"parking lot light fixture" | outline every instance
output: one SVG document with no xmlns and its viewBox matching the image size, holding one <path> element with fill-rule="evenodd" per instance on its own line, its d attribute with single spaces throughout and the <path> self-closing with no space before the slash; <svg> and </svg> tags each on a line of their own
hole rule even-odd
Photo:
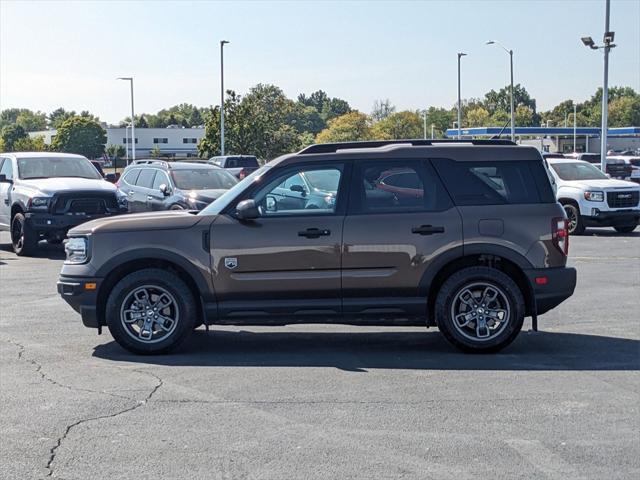
<svg viewBox="0 0 640 480">
<path fill-rule="evenodd" d="M 461 70 L 460 66 L 461 62 L 460 61 L 462 56 L 466 56 L 467 54 L 462 52 L 458 52 L 457 55 L 458 63 L 457 61 L 458 73 L 458 107 L 457 111 L 458 125 L 458 139 L 461 139 Z"/>
<path fill-rule="evenodd" d="M 500 43 L 494 40 L 490 40 L 486 42 L 486 45 L 497 45 L 504 49 L 508 53 L 510 57 L 510 95 L 511 123 L 511 140 L 515 142 L 515 121 L 514 98 L 514 92 L 513 69 L 513 50 L 506 47 Z"/>
<path fill-rule="evenodd" d="M 136 158 L 135 147 L 135 129 L 134 98 L 133 81 L 133 77 L 118 77 L 117 80 L 122 80 L 129 81 L 130 83 L 131 110 L 131 133 L 132 155 L 132 159 L 134 162 Z"/>
<path fill-rule="evenodd" d="M 224 99 L 225 95 L 224 86 L 224 45 L 230 43 L 229 41 L 225 40 L 220 40 L 220 57 L 221 79 L 221 93 L 220 116 L 220 123 L 221 145 L 221 156 L 225 155 L 225 150 L 224 115 Z"/>
</svg>

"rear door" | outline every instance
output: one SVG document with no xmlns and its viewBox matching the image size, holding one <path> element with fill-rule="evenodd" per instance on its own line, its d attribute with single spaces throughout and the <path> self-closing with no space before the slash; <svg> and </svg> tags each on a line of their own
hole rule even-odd
<svg viewBox="0 0 640 480">
<path fill-rule="evenodd" d="M 431 262 L 443 252 L 462 245 L 462 225 L 461 218 L 432 167 L 426 161 L 397 159 L 356 162 L 354 166 L 348 214 L 345 220 L 343 238 L 342 276 L 343 308 L 345 314 L 362 315 L 372 314 L 409 315 L 426 315 L 426 286 L 420 285 Z"/>
<path fill-rule="evenodd" d="M 213 279 L 221 317 L 252 317 L 275 314 L 274 321 L 278 322 L 278 315 L 299 317 L 316 316 L 332 316 L 341 313 L 341 283 L 340 272 L 342 231 L 346 200 L 345 194 L 348 171 L 347 165 L 340 162 L 325 163 L 282 168 L 269 172 L 257 187 L 247 197 L 255 200 L 260 209 L 260 217 L 250 221 L 239 221 L 232 213 L 220 216 L 212 225 L 210 235 Z M 337 201 L 328 203 L 324 208 L 307 208 L 304 204 L 294 207 L 279 203 L 279 197 L 273 193 L 284 183 L 303 172 L 314 171 L 318 177 L 326 177 L 336 181 L 332 184 L 322 185 L 337 196 Z"/>
<path fill-rule="evenodd" d="M 130 210 L 134 212 L 143 212 L 149 210 L 148 201 L 151 194 L 151 190 L 157 170 L 152 168 L 141 168 L 140 173 L 136 180 L 136 184 L 133 188 L 133 195 L 130 195 L 129 200 Z"/>
</svg>

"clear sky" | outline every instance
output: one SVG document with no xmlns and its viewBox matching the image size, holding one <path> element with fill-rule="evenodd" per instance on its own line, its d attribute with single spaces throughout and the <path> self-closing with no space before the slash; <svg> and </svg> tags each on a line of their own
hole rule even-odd
<svg viewBox="0 0 640 480">
<path fill-rule="evenodd" d="M 537 100 L 539 109 L 546 109 L 569 97 L 582 102 L 602 83 L 602 54 L 582 46 L 579 37 L 589 35 L 600 43 L 604 28 L 604 0 L 497 1 L 349 2 L 311 1 L 286 2 L 140 1 L 23 1 L 0 0 L 0 108 L 24 107 L 48 112 L 60 106 L 78 111 L 87 109 L 107 122 L 116 122 L 129 114 L 128 84 L 114 80 L 119 76 L 135 76 L 136 112 L 151 112 L 182 102 L 203 106 L 219 103 L 219 40 L 226 39 L 232 42 L 225 47 L 225 86 L 242 94 L 257 83 L 272 83 L 281 87 L 290 98 L 322 88 L 330 95 L 346 99 L 354 107 L 369 113 L 375 99 L 388 98 L 400 109 L 416 109 L 431 106 L 452 106 L 456 100 L 456 51 L 468 52 L 462 63 L 462 97 L 478 97 L 509 82 L 508 54 L 498 47 L 484 45 L 485 40 L 496 39 L 514 50 L 515 82 L 522 83 Z M 611 0 L 611 25 L 617 45 L 610 57 L 610 84 L 631 86 L 640 91 L 640 0 Z"/>
</svg>

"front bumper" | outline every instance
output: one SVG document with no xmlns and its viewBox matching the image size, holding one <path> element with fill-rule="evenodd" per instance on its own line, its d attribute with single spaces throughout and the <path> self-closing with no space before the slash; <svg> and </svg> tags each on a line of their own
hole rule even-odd
<svg viewBox="0 0 640 480">
<path fill-rule="evenodd" d="M 595 227 L 600 226 L 604 227 L 609 226 L 621 226 L 636 225 L 640 223 L 640 209 L 623 209 L 625 210 L 603 211 L 601 210 L 593 213 L 596 215 L 584 216 L 583 219 L 585 226 Z"/>
<path fill-rule="evenodd" d="M 528 269 L 524 271 L 529 280 L 531 286 L 537 314 L 540 315 L 554 308 L 572 295 L 575 289 L 577 275 L 575 269 L 570 267 L 560 267 L 558 268 Z"/>
<path fill-rule="evenodd" d="M 88 215 L 83 214 L 63 215 L 55 215 L 48 213 L 41 213 L 29 212 L 25 215 L 28 225 L 38 232 L 44 233 L 48 232 L 61 231 L 65 232 L 74 227 L 91 220 L 118 215 L 119 213 L 115 213 Z"/>
<path fill-rule="evenodd" d="M 100 325 L 97 313 L 97 293 L 102 279 L 98 278 L 84 277 L 70 277 L 60 276 L 57 285 L 57 290 L 60 295 L 76 312 L 80 313 L 83 324 L 87 327 L 99 329 Z M 94 288 L 87 290 L 87 284 L 95 284 Z"/>
</svg>

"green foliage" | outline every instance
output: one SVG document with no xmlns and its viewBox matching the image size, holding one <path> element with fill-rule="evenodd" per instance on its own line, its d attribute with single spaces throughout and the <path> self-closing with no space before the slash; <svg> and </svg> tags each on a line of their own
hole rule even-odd
<svg viewBox="0 0 640 480">
<path fill-rule="evenodd" d="M 384 118 L 373 125 L 371 132 L 373 139 L 380 140 L 411 139 L 422 138 L 423 134 L 423 118 L 418 112 L 406 111 L 391 113 Z"/>
<path fill-rule="evenodd" d="M 370 140 L 372 136 L 369 117 L 367 115 L 357 111 L 352 111 L 329 121 L 327 128 L 318 134 L 316 138 L 316 143 L 323 143 L 344 142 L 364 140 Z"/>
<path fill-rule="evenodd" d="M 436 107 L 429 107 L 427 110 L 427 125 L 429 129 L 434 125 L 434 134 L 436 138 L 443 137 L 446 130 L 451 127 L 453 122 L 457 120 L 457 112 L 453 109 L 449 110 L 444 108 Z"/>
<path fill-rule="evenodd" d="M 608 119 L 610 127 L 616 127 L 635 126 L 640 125 L 640 95 L 639 95 L 614 98 L 609 104 Z"/>
<path fill-rule="evenodd" d="M 89 118 L 77 116 L 66 120 L 60 125 L 52 142 L 51 149 L 55 151 L 80 154 L 85 156 L 90 159 L 99 157 L 105 152 L 106 132 L 98 123 Z"/>
<path fill-rule="evenodd" d="M 150 150 L 150 154 L 151 158 L 159 158 L 163 155 L 162 154 L 160 147 L 158 145 L 154 145 L 154 147 Z"/>
<path fill-rule="evenodd" d="M 44 140 L 44 136 L 39 135 L 32 137 L 28 136 L 18 139 L 14 144 L 14 151 L 19 152 L 40 152 L 47 151 L 48 148 Z"/>
<path fill-rule="evenodd" d="M 17 124 L 11 124 L 3 127 L 0 133 L 0 137 L 2 138 L 4 145 L 4 151 L 14 151 L 17 142 L 22 139 L 28 138 L 28 134 L 23 127 Z"/>
<path fill-rule="evenodd" d="M 316 109 L 325 123 L 332 119 L 352 111 L 347 101 L 335 97 L 331 99 L 323 90 L 318 90 L 307 97 L 304 93 L 298 96 L 298 102 L 306 106 L 312 107 Z"/>
<path fill-rule="evenodd" d="M 34 112 L 28 109 L 11 108 L 4 110 L 0 113 L 0 129 L 7 125 L 16 124 L 22 127 L 25 131 L 29 132 L 43 130 L 46 128 L 47 124 L 46 114 L 40 111 Z"/>
<path fill-rule="evenodd" d="M 478 106 L 466 112 L 466 117 L 462 123 L 466 127 L 482 127 L 487 126 L 490 122 L 490 114 L 483 106 Z"/>
<path fill-rule="evenodd" d="M 122 158 L 126 156 L 126 151 L 124 146 L 119 144 L 111 144 L 106 147 L 105 151 L 110 158 L 119 159 L 117 158 Z"/>
<path fill-rule="evenodd" d="M 57 129 L 68 119 L 74 117 L 77 113 L 74 111 L 66 111 L 64 108 L 60 107 L 49 114 L 49 124 L 52 128 Z"/>
</svg>

